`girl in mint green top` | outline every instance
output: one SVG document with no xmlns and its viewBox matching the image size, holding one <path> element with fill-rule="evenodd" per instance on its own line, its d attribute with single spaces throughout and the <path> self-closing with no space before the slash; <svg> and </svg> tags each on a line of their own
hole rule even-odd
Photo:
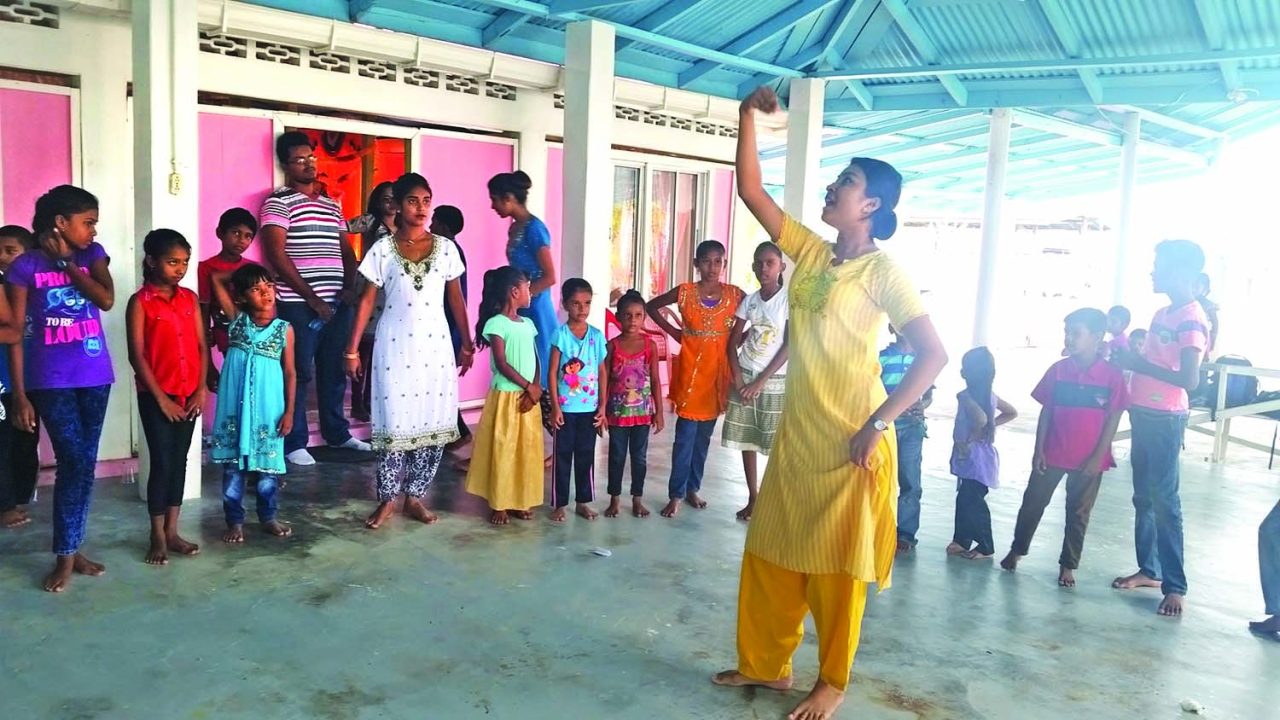
<svg viewBox="0 0 1280 720">
<path fill-rule="evenodd" d="M 526 388 L 517 384 L 501 370 L 500 364 L 504 363 L 519 376 L 526 379 L 539 377 L 538 359 L 535 340 L 538 331 L 532 321 L 518 315 L 513 319 L 499 313 L 484 323 L 482 335 L 494 348 L 490 355 L 490 364 L 493 375 L 490 388 L 498 391 L 523 392 Z M 491 341 L 496 338 L 501 341 L 502 349 L 498 350 L 497 344 Z"/>
</svg>

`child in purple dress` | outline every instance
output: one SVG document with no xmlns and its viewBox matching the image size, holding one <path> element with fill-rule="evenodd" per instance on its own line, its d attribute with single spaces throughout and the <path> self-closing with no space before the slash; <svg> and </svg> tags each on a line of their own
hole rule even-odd
<svg viewBox="0 0 1280 720">
<path fill-rule="evenodd" d="M 995 428 L 1012 420 L 1017 416 L 1016 410 L 991 391 L 995 375 L 994 357 L 985 346 L 968 351 L 962 358 L 961 373 L 967 388 L 957 395 L 958 405 L 953 436 L 954 444 L 950 462 L 951 470 L 958 480 L 953 541 L 946 547 L 947 555 L 956 555 L 971 559 L 989 559 L 995 553 L 990 512 L 985 499 L 988 492 L 998 486 L 999 457 L 993 443 Z"/>
</svg>

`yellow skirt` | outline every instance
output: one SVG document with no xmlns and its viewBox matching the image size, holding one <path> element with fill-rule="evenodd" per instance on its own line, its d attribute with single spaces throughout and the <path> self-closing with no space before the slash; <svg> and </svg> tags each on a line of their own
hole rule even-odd
<svg viewBox="0 0 1280 720">
<path fill-rule="evenodd" d="M 479 426 L 475 433 L 474 450 L 465 483 L 465 491 L 486 499 L 493 510 L 525 510 L 542 504 L 544 483 L 544 442 L 540 408 L 536 406 L 527 412 L 519 413 L 520 393 L 490 389 L 485 402 Z"/>
</svg>

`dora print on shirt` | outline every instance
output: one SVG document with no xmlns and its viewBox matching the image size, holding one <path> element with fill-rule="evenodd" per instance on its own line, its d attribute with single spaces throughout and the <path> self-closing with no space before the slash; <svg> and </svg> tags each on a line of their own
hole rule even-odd
<svg viewBox="0 0 1280 720">
<path fill-rule="evenodd" d="M 552 346 L 560 350 L 560 372 L 558 376 L 558 391 L 561 410 L 568 413 L 596 412 L 599 406 L 599 367 L 606 357 L 607 347 L 605 336 L 599 329 L 589 326 L 583 338 L 577 338 L 566 324 L 558 327 L 552 339 Z"/>
<path fill-rule="evenodd" d="M 32 390 L 89 387 L 112 384 L 114 376 L 102 326 L 100 310 L 74 287 L 68 275 L 43 252 L 27 252 L 15 260 L 6 278 L 8 283 L 27 287 L 25 343 L 25 370 L 27 387 Z M 103 247 L 95 242 L 84 249 L 74 252 L 68 262 L 74 262 L 85 274 L 98 259 L 110 260 Z"/>
</svg>

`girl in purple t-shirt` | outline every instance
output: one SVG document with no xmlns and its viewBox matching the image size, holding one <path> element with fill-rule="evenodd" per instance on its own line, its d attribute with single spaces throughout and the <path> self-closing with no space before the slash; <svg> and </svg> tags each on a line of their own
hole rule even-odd
<svg viewBox="0 0 1280 720">
<path fill-rule="evenodd" d="M 37 412 L 48 431 L 57 461 L 53 511 L 55 567 L 43 582 L 46 591 L 63 592 L 73 573 L 100 576 L 106 569 L 79 552 L 85 536 L 99 441 L 114 376 L 100 316 L 114 305 L 114 289 L 105 248 L 95 242 L 99 202 L 90 192 L 71 185 L 57 186 L 38 199 L 32 226 L 39 246 L 15 260 L 6 277 L 15 317 L 25 317 L 26 343 L 15 344 L 12 356 L 13 393 L 17 428 L 33 432 Z"/>
<path fill-rule="evenodd" d="M 999 458 L 993 443 L 995 428 L 1012 420 L 1017 416 L 1016 410 L 993 393 L 992 387 L 995 375 L 994 357 L 985 346 L 968 351 L 962 358 L 961 375 L 966 383 L 966 389 L 957 395 L 958 405 L 953 436 L 954 444 L 950 464 L 958 483 L 953 541 L 947 547 L 947 555 L 958 555 L 971 559 L 990 559 L 994 552 L 990 512 L 985 499 L 989 490 L 998 486 Z"/>
</svg>

